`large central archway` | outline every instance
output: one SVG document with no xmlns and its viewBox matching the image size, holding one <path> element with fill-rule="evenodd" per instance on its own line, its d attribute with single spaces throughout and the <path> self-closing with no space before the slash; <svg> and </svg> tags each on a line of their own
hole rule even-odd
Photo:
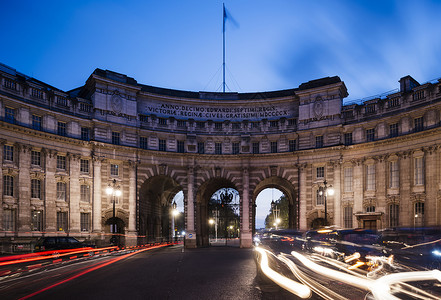
<svg viewBox="0 0 441 300">
<path fill-rule="evenodd" d="M 196 198 L 196 214 L 197 218 L 196 223 L 196 232 L 197 240 L 196 242 L 198 247 L 210 246 L 209 233 L 209 202 L 214 193 L 219 190 L 223 188 L 231 188 L 237 190 L 233 183 L 226 179 L 222 178 L 213 178 L 203 183 L 197 193 Z"/>
<path fill-rule="evenodd" d="M 172 217 L 172 202 L 176 194 L 183 190 L 181 186 L 171 178 L 163 175 L 148 178 L 142 185 L 139 192 L 139 239 L 141 243 L 168 241 L 173 238 Z"/>
</svg>

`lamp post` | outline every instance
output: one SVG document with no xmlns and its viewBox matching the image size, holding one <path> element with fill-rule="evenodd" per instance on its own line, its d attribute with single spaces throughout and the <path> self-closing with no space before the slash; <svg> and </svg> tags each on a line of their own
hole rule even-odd
<svg viewBox="0 0 441 300">
<path fill-rule="evenodd" d="M 113 208 L 113 214 L 111 228 L 112 235 L 111 242 L 112 244 L 116 244 L 116 237 L 115 233 L 117 232 L 116 215 L 115 217 L 116 212 L 115 209 L 116 197 L 118 197 L 122 195 L 119 184 L 118 186 L 116 180 L 117 179 L 113 179 L 112 183 L 108 185 L 107 189 L 106 190 L 107 195 L 112 196 Z"/>
<path fill-rule="evenodd" d="M 280 210 L 275 203 L 273 199 L 271 203 L 271 204 L 274 220 L 274 225 L 277 231 L 278 227 L 278 225 L 281 221 L 279 217 L 280 213 Z"/>
<path fill-rule="evenodd" d="M 331 184 L 328 188 L 326 178 L 323 183 L 324 185 L 324 187 L 320 187 L 320 189 L 319 194 L 323 196 L 324 198 L 324 206 L 325 214 L 324 221 L 326 227 L 328 225 L 327 216 L 327 195 L 331 195 L 330 196 L 334 195 L 334 190 Z"/>
<path fill-rule="evenodd" d="M 173 201 L 172 206 L 172 217 L 173 215 L 172 222 L 173 236 L 175 243 L 177 238 L 176 234 L 177 230 L 175 228 L 175 217 L 180 213 L 177 210 L 177 205 L 175 201 Z"/>
</svg>

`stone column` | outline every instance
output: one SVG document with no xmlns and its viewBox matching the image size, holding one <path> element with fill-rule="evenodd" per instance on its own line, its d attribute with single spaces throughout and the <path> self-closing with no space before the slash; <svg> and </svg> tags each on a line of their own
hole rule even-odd
<svg viewBox="0 0 441 300">
<path fill-rule="evenodd" d="M 307 218 L 307 186 L 306 182 L 307 178 L 307 171 L 306 164 L 305 164 L 298 166 L 300 173 L 300 184 L 299 188 L 300 194 L 298 198 L 298 200 L 300 203 L 299 208 L 300 206 L 299 212 L 298 212 L 300 216 L 300 230 L 306 230 L 308 229 Z"/>
<path fill-rule="evenodd" d="M 3 193 L 4 195 L 3 178 L 3 169 L 1 166 L 3 163 L 3 153 L 4 145 L 6 142 L 6 140 L 2 139 L 0 139 L 0 189 L 1 193 L 0 197 L 4 198 Z M 0 231 L 5 231 L 3 218 L 4 216 L 4 209 L 7 209 L 7 205 L 4 204 L 4 199 L 1 204 L 0 202 Z"/>
<path fill-rule="evenodd" d="M 102 203 L 101 199 L 102 195 L 101 169 L 102 160 L 98 156 L 94 156 L 93 159 L 93 200 L 92 229 L 94 234 L 100 234 L 102 231 L 101 223 L 102 223 L 101 217 Z"/>
<path fill-rule="evenodd" d="M 189 166 L 187 173 L 187 196 L 186 219 L 186 224 L 187 224 L 185 240 L 185 248 L 196 248 L 196 243 L 195 220 L 195 209 L 194 204 L 195 200 L 194 193 L 194 168 Z"/>
<path fill-rule="evenodd" d="M 69 167 L 70 175 L 70 183 L 69 206 L 69 229 L 68 229 L 70 233 L 80 233 L 80 211 L 79 207 L 80 197 L 80 155 L 70 155 L 70 169 Z"/>
<path fill-rule="evenodd" d="M 128 235 L 126 238 L 126 246 L 135 246 L 137 243 L 136 220 L 136 171 L 137 165 L 135 162 L 129 161 L 129 214 Z"/>
<path fill-rule="evenodd" d="M 410 150 L 405 152 L 399 153 L 400 161 L 399 159 L 400 180 L 399 184 L 400 188 L 399 195 L 400 195 L 399 210 L 399 226 L 414 226 L 414 209 L 413 204 L 410 200 L 411 196 L 411 190 L 412 182 L 411 183 L 412 174 L 411 173 L 413 169 L 412 166 L 412 159 Z"/>
<path fill-rule="evenodd" d="M 30 207 L 31 189 L 30 166 L 30 154 L 31 148 L 25 145 L 15 144 L 14 147 L 14 156 L 18 153 L 18 161 L 17 163 L 19 167 L 18 184 L 19 205 L 18 214 L 18 228 L 19 236 L 23 236 L 30 235 L 31 226 L 31 212 Z"/>
<path fill-rule="evenodd" d="M 49 150 L 50 151 L 45 151 L 46 156 L 44 160 L 46 165 L 45 170 L 46 174 L 45 187 L 45 215 L 46 219 L 45 224 L 45 228 L 46 232 L 53 232 L 57 231 L 56 226 L 56 209 L 57 189 L 57 181 L 55 176 L 56 170 L 56 163 L 57 153 Z"/>
<path fill-rule="evenodd" d="M 343 181 L 341 180 L 342 172 L 341 164 L 338 160 L 334 165 L 334 176 L 333 181 L 334 195 L 332 196 L 334 201 L 333 206 L 333 224 L 339 226 L 343 227 L 342 224 L 342 220 L 341 211 L 342 213 L 341 197 L 342 193 L 341 192 L 343 187 L 341 183 Z"/>
<path fill-rule="evenodd" d="M 249 187 L 249 175 L 248 168 L 244 168 L 242 172 L 243 189 L 242 196 L 242 220 L 240 236 L 240 246 L 248 248 L 252 246 L 252 232 L 250 229 L 250 210 Z"/>
<path fill-rule="evenodd" d="M 354 180 L 353 182 L 354 186 L 353 191 L 354 191 L 354 195 L 353 202 L 354 200 L 353 209 L 353 214 L 364 211 L 363 210 L 364 185 L 365 180 L 364 171 L 365 166 L 362 162 L 361 160 L 358 160 L 354 166 L 353 171 L 353 176 Z M 359 227 L 359 224 L 354 214 L 352 219 L 354 228 Z"/>
<path fill-rule="evenodd" d="M 432 147 L 424 148 L 425 156 L 425 172 L 424 177 L 426 197 L 425 204 L 425 225 L 430 226 L 434 226 L 438 225 L 437 220 L 438 219 L 437 214 L 438 191 L 437 189 L 438 185 L 437 172 L 436 150 Z"/>
</svg>

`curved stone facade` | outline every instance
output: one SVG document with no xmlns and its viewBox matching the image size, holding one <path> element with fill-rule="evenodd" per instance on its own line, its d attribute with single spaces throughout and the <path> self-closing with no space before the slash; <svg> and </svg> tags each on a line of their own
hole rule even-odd
<svg viewBox="0 0 441 300">
<path fill-rule="evenodd" d="M 343 105 L 343 100 L 348 94 L 344 83 L 336 76 L 311 81 L 289 90 L 252 93 L 219 93 L 178 91 L 139 84 L 135 79 L 107 70 L 96 69 L 83 86 L 67 92 L 55 88 L 0 64 L 0 82 L 1 182 L 0 233 L 4 251 L 24 245 L 44 234 L 66 234 L 106 244 L 111 236 L 110 225 L 116 220 L 121 244 L 130 245 L 169 238 L 171 230 L 170 207 L 173 197 L 182 190 L 184 194 L 186 247 L 208 246 L 208 200 L 218 188 L 235 188 L 240 194 L 240 231 L 241 247 L 251 246 L 257 195 L 265 188 L 274 187 L 282 191 L 289 200 L 289 224 L 291 228 L 307 229 L 327 223 L 345 227 L 383 228 L 393 226 L 440 226 L 441 177 L 440 136 L 441 81 L 420 84 L 409 76 L 401 78 L 399 92 L 355 104 Z M 116 198 L 113 220 L 113 198 L 105 194 L 106 186 L 114 183 L 120 187 L 123 196 Z M 324 198 L 319 192 L 325 181 L 336 192 Z"/>
</svg>

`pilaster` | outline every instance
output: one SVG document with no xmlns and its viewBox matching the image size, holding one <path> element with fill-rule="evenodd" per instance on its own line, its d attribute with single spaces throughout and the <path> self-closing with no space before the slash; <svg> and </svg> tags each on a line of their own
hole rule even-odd
<svg viewBox="0 0 441 300">
<path fill-rule="evenodd" d="M 188 192 L 187 193 L 186 222 L 187 228 L 186 226 L 185 247 L 188 248 L 196 248 L 196 243 L 195 220 L 195 212 L 194 181 L 194 167 L 190 166 L 187 171 L 187 188 Z"/>
<path fill-rule="evenodd" d="M 244 168 L 242 171 L 243 190 L 242 197 L 242 222 L 241 226 L 240 245 L 242 247 L 252 247 L 252 232 L 250 229 L 250 210 L 249 187 L 249 173 L 248 168 Z"/>
</svg>

